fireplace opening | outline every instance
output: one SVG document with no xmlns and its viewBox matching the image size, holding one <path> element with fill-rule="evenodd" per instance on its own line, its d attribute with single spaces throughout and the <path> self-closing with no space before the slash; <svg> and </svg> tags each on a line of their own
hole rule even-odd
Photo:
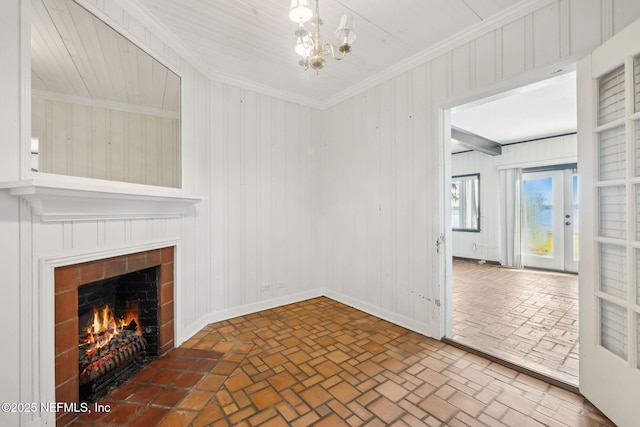
<svg viewBox="0 0 640 427">
<path fill-rule="evenodd" d="M 79 397 L 81 402 L 95 401 L 128 378 L 159 354 L 159 291 L 158 280 L 160 267 L 153 267 L 92 283 L 78 287 L 78 351 Z"/>
</svg>

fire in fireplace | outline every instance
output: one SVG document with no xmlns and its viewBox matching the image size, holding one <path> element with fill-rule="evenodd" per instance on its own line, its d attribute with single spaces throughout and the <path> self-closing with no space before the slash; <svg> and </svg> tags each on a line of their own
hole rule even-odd
<svg viewBox="0 0 640 427">
<path fill-rule="evenodd" d="M 128 311 L 122 319 L 117 319 L 108 304 L 101 309 L 94 308 L 94 314 L 92 323 L 86 330 L 86 334 L 80 335 L 79 351 L 80 385 L 96 380 L 145 352 L 146 346 L 146 341 L 143 336 L 139 324 L 137 309 Z"/>
<path fill-rule="evenodd" d="M 78 334 L 79 384 L 81 401 L 92 401 L 102 396 L 111 386 L 116 385 L 128 377 L 150 358 L 158 355 L 158 301 L 158 267 L 146 269 L 89 284 L 78 288 L 78 314 L 80 330 Z"/>
</svg>

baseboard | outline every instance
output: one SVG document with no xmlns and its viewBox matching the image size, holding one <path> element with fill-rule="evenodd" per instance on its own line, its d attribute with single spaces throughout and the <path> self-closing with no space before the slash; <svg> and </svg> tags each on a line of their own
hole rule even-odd
<svg viewBox="0 0 640 427">
<path fill-rule="evenodd" d="M 452 258 L 453 260 L 468 261 L 481 263 L 485 264 L 494 265 L 500 266 L 501 265 L 499 261 L 491 260 L 487 260 L 471 258 L 457 256 L 453 256 Z"/>
<path fill-rule="evenodd" d="M 379 318 L 417 333 L 427 336 L 429 336 L 429 325 L 396 313 L 391 312 L 384 309 L 354 298 L 331 290 L 325 289 L 324 292 L 324 296 Z"/>
<path fill-rule="evenodd" d="M 209 324 L 266 310 L 279 307 L 284 305 L 296 303 L 306 300 L 323 296 L 325 290 L 319 289 L 310 291 L 306 291 L 290 295 L 257 302 L 222 310 L 209 313 L 182 330 L 180 333 L 176 333 L 176 338 L 176 347 L 180 345 L 189 339 Z"/>
</svg>

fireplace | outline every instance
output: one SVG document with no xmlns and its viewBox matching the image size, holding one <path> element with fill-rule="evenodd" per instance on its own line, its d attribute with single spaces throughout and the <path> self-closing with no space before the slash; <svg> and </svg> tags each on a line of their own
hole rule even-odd
<svg viewBox="0 0 640 427">
<path fill-rule="evenodd" d="M 158 316 L 158 286 L 159 266 L 157 266 L 84 285 L 78 288 L 79 348 L 79 379 L 80 387 L 79 398 L 81 402 L 96 400 L 106 393 L 109 387 L 128 377 L 150 358 L 158 355 L 158 337 L 159 333 Z"/>
<path fill-rule="evenodd" d="M 55 366 L 56 401 L 72 403 L 93 399 L 108 386 L 113 379 L 120 379 L 135 370 L 137 364 L 154 356 L 162 355 L 174 347 L 174 246 L 57 268 L 55 272 Z M 58 423 L 63 424 L 67 421 L 59 419 L 69 415 L 59 414 Z"/>
</svg>

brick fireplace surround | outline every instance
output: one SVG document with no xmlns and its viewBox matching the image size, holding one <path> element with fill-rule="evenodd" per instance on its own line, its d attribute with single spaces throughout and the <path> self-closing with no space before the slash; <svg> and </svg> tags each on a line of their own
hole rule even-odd
<svg viewBox="0 0 640 427">
<path fill-rule="evenodd" d="M 78 288 L 83 285 L 160 265 L 158 281 L 160 310 L 159 315 L 160 334 L 159 341 L 159 355 L 163 355 L 174 347 L 174 247 L 158 249 L 78 264 L 55 268 L 55 397 L 57 402 L 67 402 L 71 403 L 79 401 L 78 354 Z M 64 425 L 63 417 L 75 414 L 59 414 L 58 423 Z"/>
</svg>

